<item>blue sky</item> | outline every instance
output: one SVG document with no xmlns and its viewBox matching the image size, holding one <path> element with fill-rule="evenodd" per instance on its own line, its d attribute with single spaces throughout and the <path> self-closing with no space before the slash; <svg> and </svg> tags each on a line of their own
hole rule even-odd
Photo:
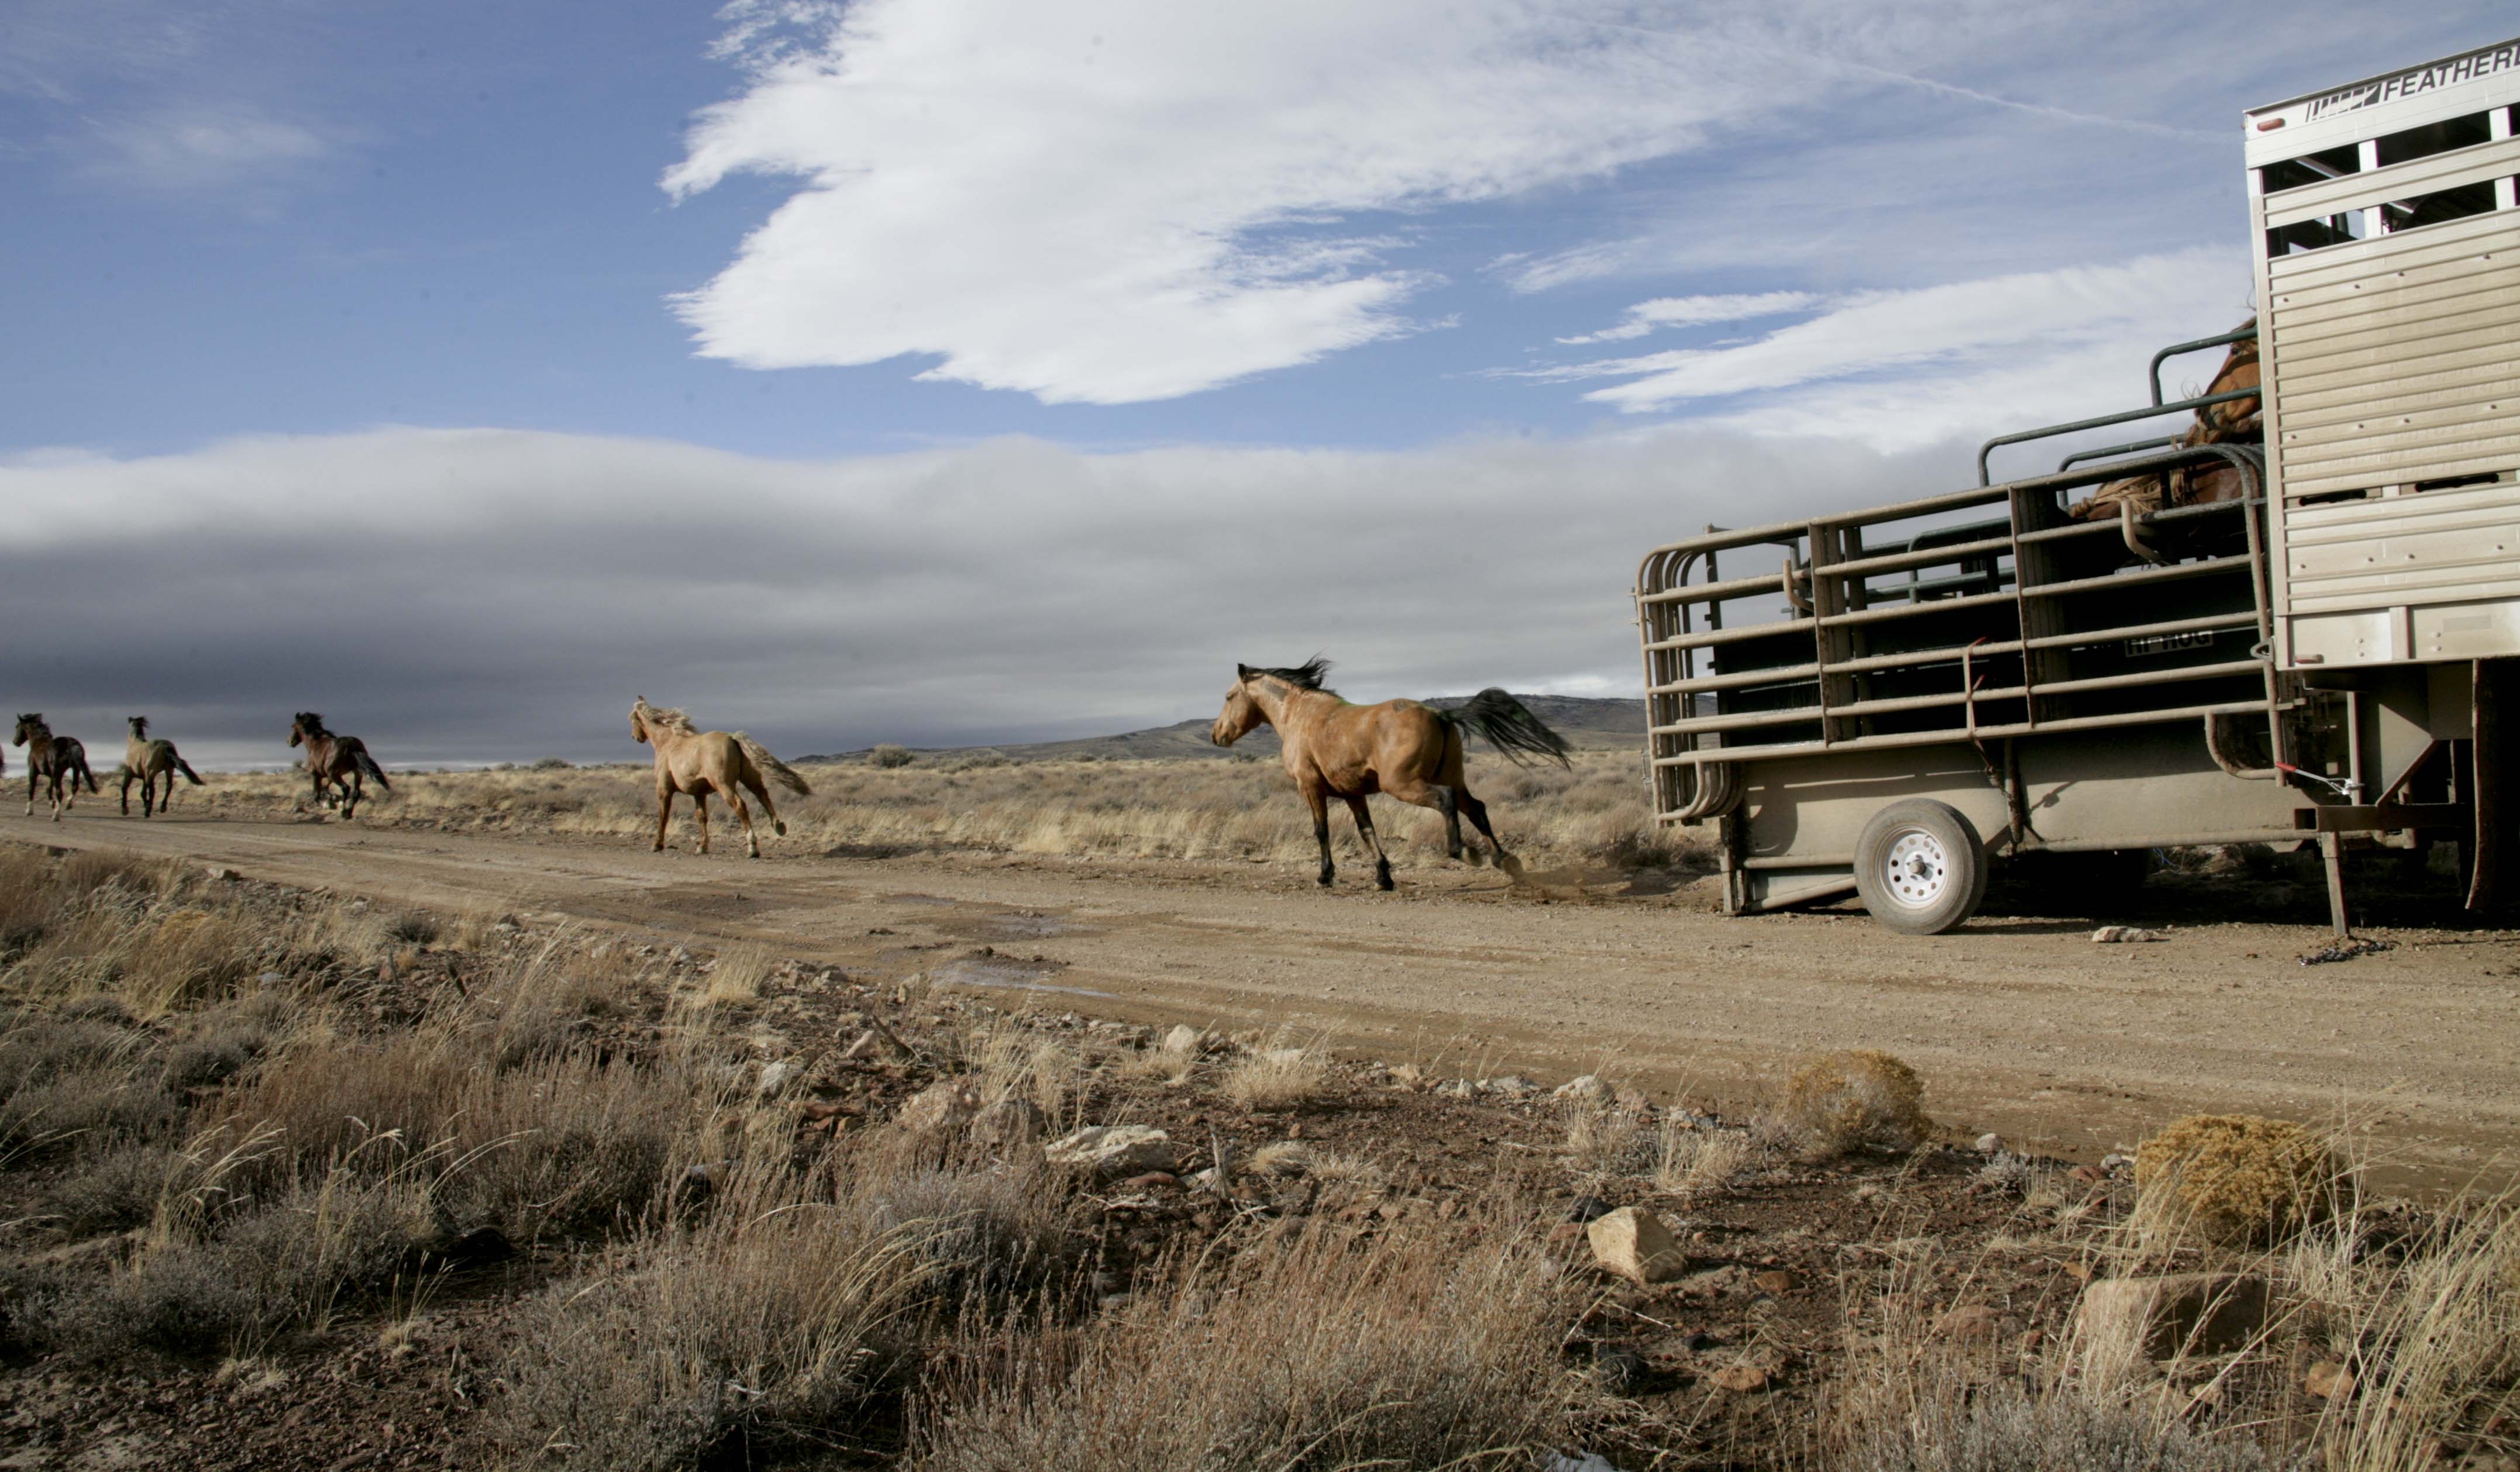
<svg viewBox="0 0 2520 1472">
<path fill-rule="evenodd" d="M 1292 3 L 1251 8 L 960 0 L 668 5 L 14 0 L 0 24 L 0 257 L 15 288 L 0 347 L 0 492 L 79 505 L 67 524 L 0 539 L 13 627 L 37 588 L 69 602 L 93 651 L 0 657 L 0 683 L 85 718 L 147 699 L 246 751 L 263 700 L 315 694 L 237 581 L 250 569 L 322 578 L 399 537 L 406 601 L 363 634 L 334 703 L 371 701 L 441 756 L 531 742 L 606 751 L 595 691 L 652 669 L 651 696 L 753 706 L 791 744 L 1058 733 L 1204 711 L 1208 667 L 1332 646 L 1378 694 L 1508 681 L 1617 692 L 1631 661 L 1619 608 L 1636 553 L 1692 518 L 1735 521 L 1951 483 L 1983 434 L 2132 402 L 2150 346 L 2229 327 L 2248 309 L 2237 113 L 2242 107 L 2502 37 L 2501 7 L 1735 4 Z M 773 669 L 732 673 L 699 652 L 624 635 L 650 614 L 590 608 L 591 545 L 694 598 L 812 606 Z M 1279 539 L 1318 582 L 1190 640 L 1168 619 L 1134 641 L 1092 613 L 1129 578 L 1232 588 L 1243 551 Z M 58 569 L 137 567 L 195 608 L 242 598 L 175 671 L 131 658 L 112 599 Z M 826 509 L 818 534 L 893 545 L 873 609 L 836 609 L 811 567 L 785 583 L 755 569 L 767 520 Z M 974 546 L 987 568 L 1055 556 L 1058 608 L 1030 647 L 981 624 L 928 648 L 891 623 L 953 626 L 974 592 L 952 572 Z M 1580 494 L 1585 537 L 1518 574 L 1534 602 L 1412 638 L 1387 629 L 1535 540 L 1522 519 Z M 446 719 L 434 647 L 480 645 L 485 602 L 518 631 L 475 724 Z M 1201 508 L 1148 565 L 1104 564 L 1117 507 L 1139 527 Z M 529 651 L 565 646 L 586 691 L 548 722 L 517 719 L 558 677 Z M 1101 643 L 1075 670 L 1108 698 L 1028 684 L 1054 649 Z M 1393 544 L 1312 556 L 1361 498 Z M 949 483 L 965 517 L 902 541 L 903 510 Z M 1333 612 L 1369 566 L 1389 567 L 1390 607 Z M 422 536 L 453 503 L 472 507 L 471 528 Z M 1527 478 L 1464 498 L 1463 470 Z M 1690 468 L 1757 468 L 1757 491 Z M 1451 527 L 1437 557 L 1409 528 Z"/>
</svg>

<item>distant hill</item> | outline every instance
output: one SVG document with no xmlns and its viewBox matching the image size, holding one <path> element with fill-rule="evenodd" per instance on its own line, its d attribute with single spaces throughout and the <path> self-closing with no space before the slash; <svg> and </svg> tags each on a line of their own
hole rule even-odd
<svg viewBox="0 0 2520 1472">
<path fill-rule="evenodd" d="M 1128 733 L 1057 741 L 948 748 L 913 748 L 924 754 L 994 751 L 1014 760 L 1139 759 L 1226 759 L 1242 751 L 1275 759 L 1280 749 L 1275 733 L 1263 727 L 1230 748 L 1218 748 L 1209 741 L 1212 717 Z M 1515 697 L 1578 750 L 1642 749 L 1645 717 L 1643 700 L 1523 694 Z M 798 757 L 799 762 L 844 762 L 864 759 L 865 750 Z M 1439 708 L 1455 708 L 1468 696 L 1434 697 L 1426 702 Z M 1474 750 L 1485 746 L 1473 737 Z"/>
</svg>

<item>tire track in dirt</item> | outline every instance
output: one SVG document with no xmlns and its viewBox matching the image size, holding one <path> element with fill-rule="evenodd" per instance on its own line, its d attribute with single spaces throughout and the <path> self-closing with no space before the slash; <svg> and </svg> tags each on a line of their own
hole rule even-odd
<svg viewBox="0 0 2520 1472">
<path fill-rule="evenodd" d="M 79 811 L 63 823 L 0 818 L 0 837 L 65 847 L 119 848 L 409 905 L 539 910 L 676 935 L 750 940 L 889 980 L 991 949 L 1011 963 L 990 997 L 1014 1005 L 1026 974 L 1046 983 L 1039 1004 L 1137 1019 L 1284 1025 L 1351 1049 L 1467 1073 L 1608 1071 L 1739 1108 L 1809 1051 L 1873 1046 L 1907 1056 L 1929 1080 L 1936 1115 L 1964 1135 L 1988 1129 L 2080 1158 L 2127 1145 L 2177 1114 L 2211 1108 L 2324 1119 L 2340 1111 L 2368 1136 L 2383 1184 L 2406 1188 L 2512 1178 L 2520 1140 L 2520 940 L 2504 933 L 2401 933 L 2399 950 L 2333 966 L 2302 967 L 2294 958 L 2325 938 L 2311 926 L 2242 923 L 2183 927 L 2168 944 L 2093 947 L 2082 922 L 1992 917 L 1941 938 L 1897 938 L 1854 914 L 1720 919 L 1683 894 L 1548 902 L 1511 889 L 1489 870 L 1406 870 L 1394 895 L 1348 885 L 1325 894 L 1282 866 L 1095 861 L 959 854 L 881 858 L 657 854 L 613 841 L 213 820 L 130 821 Z"/>
</svg>

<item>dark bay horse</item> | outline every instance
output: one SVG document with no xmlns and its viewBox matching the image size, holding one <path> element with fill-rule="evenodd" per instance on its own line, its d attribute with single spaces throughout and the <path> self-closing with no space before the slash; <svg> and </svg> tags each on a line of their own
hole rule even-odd
<svg viewBox="0 0 2520 1472">
<path fill-rule="evenodd" d="M 144 819 L 170 806 L 178 772 L 195 785 L 204 784 L 197 773 L 180 757 L 172 740 L 148 737 L 148 718 L 136 716 L 127 719 L 129 734 L 124 761 L 119 774 L 121 813 L 128 817 L 129 788 L 135 778 L 143 785 Z M 164 797 L 157 797 L 158 778 L 164 778 Z"/>
<path fill-rule="evenodd" d="M 1367 797 L 1378 791 L 1444 815 L 1449 857 L 1463 858 L 1460 819 L 1466 815 L 1491 847 L 1498 866 L 1511 871 L 1514 864 L 1490 826 L 1485 805 L 1465 787 L 1463 727 L 1474 730 L 1518 766 L 1537 758 L 1568 764 L 1566 741 L 1500 688 L 1484 690 L 1457 710 L 1443 711 L 1407 698 L 1357 707 L 1322 686 L 1330 663 L 1319 656 L 1301 666 L 1262 668 L 1238 664 L 1238 677 L 1210 733 L 1213 743 L 1226 747 L 1262 723 L 1274 727 L 1281 738 L 1284 765 L 1310 808 L 1322 859 L 1317 882 L 1329 886 L 1333 877 L 1327 802 L 1333 795 L 1345 800 L 1367 848 L 1374 855 L 1376 887 L 1392 889 L 1391 868 L 1373 827 Z"/>
<path fill-rule="evenodd" d="M 385 792 L 392 790 L 385 773 L 372 757 L 361 738 L 331 734 L 319 713 L 301 712 L 294 716 L 290 737 L 291 747 L 304 746 L 315 798 L 319 805 L 336 796 L 342 804 L 343 820 L 354 819 L 355 809 L 363 795 L 364 779 L 373 778 Z"/>
<path fill-rule="evenodd" d="M 28 786 L 26 816 L 33 816 L 37 782 L 48 780 L 53 821 L 59 822 L 64 810 L 73 807 L 79 780 L 84 779 L 91 793 L 99 790 L 86 759 L 82 743 L 71 737 L 54 736 L 39 713 L 20 714 L 11 742 L 28 749 Z M 63 783 L 66 775 L 69 781 L 69 791 L 66 799 Z"/>
</svg>

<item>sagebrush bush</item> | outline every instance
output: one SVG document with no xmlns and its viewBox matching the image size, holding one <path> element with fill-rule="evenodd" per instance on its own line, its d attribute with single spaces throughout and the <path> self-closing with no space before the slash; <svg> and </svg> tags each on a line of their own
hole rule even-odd
<svg viewBox="0 0 2520 1472">
<path fill-rule="evenodd" d="M 2265 1450 L 2245 1436 L 2205 1437 L 2194 1433 L 2173 1413 L 2064 1392 L 2035 1398 L 2013 1383 L 1999 1383 L 1973 1395 L 1922 1392 L 1893 1412 L 1862 1416 L 1826 1464 L 1838 1472 L 2258 1472 L 2273 1465 Z"/>
<path fill-rule="evenodd" d="M 1834 1052 L 1813 1060 L 1791 1078 L 1777 1118 L 1808 1158 L 1829 1158 L 1862 1148 L 1903 1153 L 1923 1142 L 1933 1126 L 1921 1107 L 1922 1083 L 1912 1067 L 1888 1053 L 1867 1048 Z"/>
<path fill-rule="evenodd" d="M 2218 1245 L 2240 1246 L 2276 1243 L 2327 1214 L 2348 1182 L 2340 1160 L 2323 1136 L 2296 1123 L 2254 1116 L 2199 1116 L 2181 1119 L 2138 1145 L 2136 1164 L 2139 1221 L 2155 1235 L 2193 1232 Z"/>
</svg>

